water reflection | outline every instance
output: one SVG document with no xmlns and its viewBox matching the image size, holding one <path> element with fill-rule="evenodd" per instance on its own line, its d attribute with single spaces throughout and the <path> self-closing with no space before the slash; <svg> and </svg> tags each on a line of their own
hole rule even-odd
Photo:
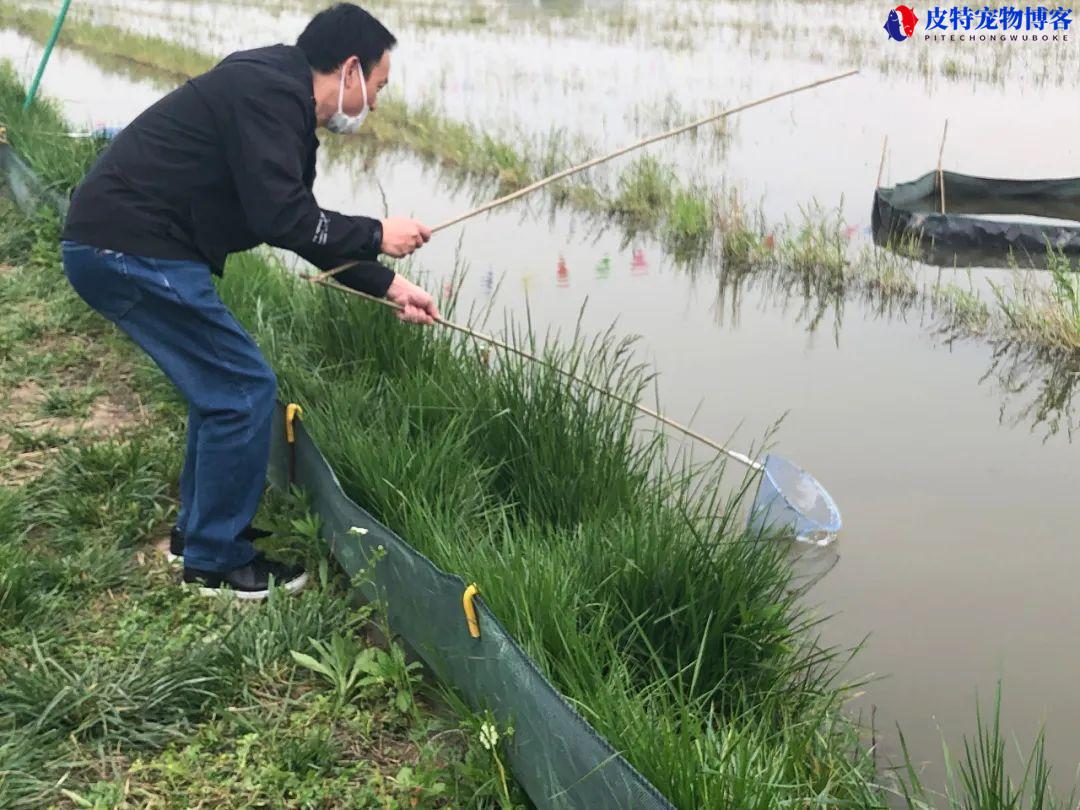
<svg viewBox="0 0 1080 810">
<path fill-rule="evenodd" d="M 915 320 L 927 328 L 929 338 L 948 344 L 979 339 L 947 319 L 935 307 L 925 288 L 914 286 L 898 289 L 867 283 L 854 289 L 838 287 L 811 274 L 800 275 L 776 263 L 754 273 L 743 267 L 726 267 L 720 264 L 710 311 L 717 326 L 739 327 L 744 303 L 750 300 L 757 311 L 778 310 L 793 321 L 802 324 L 808 336 L 827 328 L 837 348 L 842 344 L 844 318 L 849 309 L 854 309 L 855 317 L 899 324 Z M 1062 349 L 1035 346 L 1016 340 L 990 337 L 991 355 L 989 365 L 979 378 L 979 384 L 990 384 L 1001 398 L 999 422 L 1008 428 L 1026 424 L 1035 432 L 1042 432 L 1044 441 L 1061 433 L 1070 443 L 1079 424 L 1074 398 L 1080 383 L 1080 354 Z"/>
<path fill-rule="evenodd" d="M 993 380 L 1002 395 L 1000 414 L 1001 423 L 1011 426 L 1030 424 L 1032 431 L 1042 432 L 1044 442 L 1062 432 L 1070 443 L 1079 423 L 1074 406 L 1074 397 L 1080 382 L 1080 356 L 1073 353 L 1025 347 L 1012 341 L 1001 341 L 995 347 L 993 362 L 982 380 Z"/>
<path fill-rule="evenodd" d="M 803 596 L 826 577 L 839 563 L 841 558 L 840 551 L 842 540 L 838 540 L 825 545 L 820 545 L 796 542 L 789 542 L 788 556 L 791 567 L 791 576 L 790 587 L 793 592 Z"/>
<path fill-rule="evenodd" d="M 510 8 L 519 14 L 540 12 L 551 15 L 564 16 L 568 17 L 580 14 L 585 8 L 585 0 L 510 0 Z"/>
<path fill-rule="evenodd" d="M 912 231 L 906 231 L 899 237 L 905 244 L 899 255 L 916 257 L 923 264 L 952 269 L 967 267 L 998 268 L 1015 268 L 1045 270 L 1053 261 L 1048 254 L 1045 240 L 1066 250 L 1068 255 L 1080 256 L 1080 227 L 1062 225 L 1055 223 L 1001 222 L 973 217 L 918 214 L 912 218 Z M 882 227 L 874 227 L 872 231 L 874 243 L 887 251 L 897 250 L 897 234 Z M 940 222 L 933 227 L 936 237 L 921 229 L 933 219 Z M 993 240 L 982 241 L 982 234 L 993 231 Z M 1018 232 L 1022 227 L 1028 232 L 1022 239 Z M 947 232 L 953 235 L 951 239 L 943 238 Z"/>
</svg>

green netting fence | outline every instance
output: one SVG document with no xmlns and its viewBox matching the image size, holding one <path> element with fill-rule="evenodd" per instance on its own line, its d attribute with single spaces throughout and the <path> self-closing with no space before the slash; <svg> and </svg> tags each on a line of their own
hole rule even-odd
<svg viewBox="0 0 1080 810">
<path fill-rule="evenodd" d="M 478 627 L 478 638 L 472 634 L 465 607 L 466 581 L 441 569 L 347 497 L 330 465 L 298 419 L 290 420 L 291 430 L 286 430 L 286 409 L 279 404 L 271 455 L 271 482 L 275 487 L 301 486 L 310 497 L 311 509 L 321 518 L 323 535 L 343 569 L 351 576 L 364 567 L 374 574 L 369 584 L 362 587 L 364 597 L 384 605 L 391 628 L 400 635 L 439 679 L 456 690 L 473 708 L 490 710 L 500 722 L 514 726 L 508 753 L 514 776 L 538 808 L 640 809 L 673 808 L 672 804 L 603 738 L 599 735 L 551 684 L 478 595 L 470 600 Z"/>
</svg>

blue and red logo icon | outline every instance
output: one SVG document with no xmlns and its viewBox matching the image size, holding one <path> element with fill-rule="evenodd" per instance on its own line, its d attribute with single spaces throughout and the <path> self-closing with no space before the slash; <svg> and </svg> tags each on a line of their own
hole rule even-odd
<svg viewBox="0 0 1080 810">
<path fill-rule="evenodd" d="M 909 38 L 914 32 L 918 19 L 912 7 L 900 5 L 890 11 L 884 28 L 892 40 L 902 42 Z"/>
</svg>

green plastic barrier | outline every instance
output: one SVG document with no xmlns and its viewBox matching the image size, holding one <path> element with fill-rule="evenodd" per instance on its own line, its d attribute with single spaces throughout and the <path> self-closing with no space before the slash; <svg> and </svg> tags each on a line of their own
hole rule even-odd
<svg viewBox="0 0 1080 810">
<path fill-rule="evenodd" d="M 626 810 L 672 808 L 672 804 L 583 719 L 542 674 L 478 595 L 472 601 L 480 631 L 477 639 L 470 632 L 464 606 L 465 580 L 443 571 L 347 497 L 324 456 L 306 432 L 299 418 L 292 420 L 293 443 L 288 440 L 285 408 L 279 404 L 271 457 L 271 483 L 283 489 L 291 483 L 306 489 L 313 510 L 322 520 L 322 533 L 342 567 L 352 576 L 361 568 L 372 569 L 372 560 L 382 555 L 373 568 L 374 583 L 364 586 L 364 597 L 384 603 L 391 629 L 400 634 L 438 678 L 461 694 L 474 709 L 490 709 L 500 723 L 514 726 L 507 753 L 515 777 L 537 807 Z"/>
</svg>

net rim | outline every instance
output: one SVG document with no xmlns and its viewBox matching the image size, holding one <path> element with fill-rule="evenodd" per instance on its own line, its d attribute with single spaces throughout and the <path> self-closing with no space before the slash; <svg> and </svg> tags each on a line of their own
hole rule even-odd
<svg viewBox="0 0 1080 810">
<path fill-rule="evenodd" d="M 818 530 L 833 533 L 839 532 L 842 527 L 842 517 L 834 499 L 819 481 L 805 470 L 782 456 L 768 454 L 763 465 L 763 473 L 769 480 L 774 490 L 787 506 L 801 516 L 806 521 L 815 525 Z M 813 483 L 830 515 L 830 522 L 827 524 L 808 515 L 789 499 L 783 488 L 769 470 L 769 462 L 774 460 L 788 466 Z"/>
</svg>

